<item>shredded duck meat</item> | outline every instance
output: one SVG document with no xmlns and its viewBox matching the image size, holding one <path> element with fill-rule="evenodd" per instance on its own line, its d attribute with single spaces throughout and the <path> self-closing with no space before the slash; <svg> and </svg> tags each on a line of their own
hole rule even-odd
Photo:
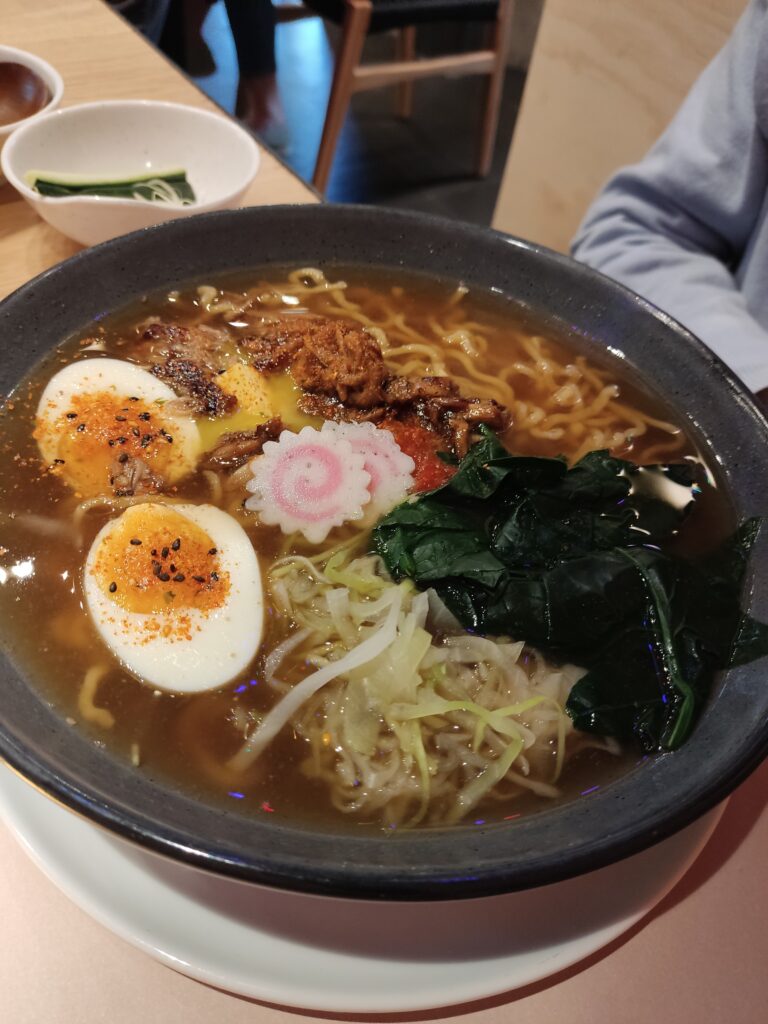
<svg viewBox="0 0 768 1024">
<path fill-rule="evenodd" d="M 323 318 L 297 315 L 266 321 L 256 328 L 257 333 L 242 340 L 241 344 L 250 354 L 256 368 L 263 371 L 277 370 L 289 367 L 297 384 L 308 392 L 334 397 L 344 404 L 359 408 L 366 408 L 384 402 L 383 384 L 388 375 L 380 347 L 367 333 L 355 325 Z"/>
<path fill-rule="evenodd" d="M 178 404 L 172 411 L 193 416 L 221 416 L 230 414 L 237 406 L 236 400 L 222 391 L 215 381 L 217 375 L 237 361 L 232 341 L 225 331 L 202 325 L 188 327 L 172 323 L 152 322 L 145 325 L 140 340 L 132 349 L 132 355 L 155 375 L 173 388 L 180 397 Z"/>
<path fill-rule="evenodd" d="M 226 332 L 206 325 L 184 326 L 171 323 L 153 322 L 145 325 L 140 341 L 132 348 L 132 356 L 145 365 L 153 365 L 167 362 L 172 356 L 189 360 L 211 375 L 217 374 L 232 365 L 236 357 L 231 339 Z"/>
<path fill-rule="evenodd" d="M 232 413 L 237 406 L 236 398 L 222 391 L 209 374 L 189 359 L 172 356 L 164 363 L 152 365 L 151 372 L 157 377 L 170 385 L 175 391 L 186 399 L 188 408 L 192 415 L 224 416 Z"/>
<path fill-rule="evenodd" d="M 428 377 L 413 378 L 398 376 L 393 376 L 387 381 L 384 389 L 385 401 L 392 405 L 407 405 L 419 400 L 434 400 L 438 399 L 462 401 L 455 383 L 449 377 Z"/>
<path fill-rule="evenodd" d="M 362 408 L 354 408 L 343 404 L 338 398 L 325 395 L 315 394 L 308 392 L 301 396 L 297 403 L 300 410 L 307 414 L 338 422 L 381 422 L 388 414 L 388 410 L 384 405 L 374 406 L 366 409 Z"/>
<path fill-rule="evenodd" d="M 241 341 L 256 367 L 263 372 L 289 369 L 295 381 L 305 392 L 298 404 L 304 412 L 339 421 L 378 422 L 387 417 L 416 422 L 438 434 L 457 456 L 466 454 L 476 427 L 483 422 L 498 431 L 508 424 L 508 411 L 492 400 L 463 397 L 451 378 L 435 376 L 409 377 L 391 374 L 387 369 L 380 346 L 367 332 L 356 324 L 315 316 L 291 314 L 265 320 L 254 327 L 254 333 Z"/>
<path fill-rule="evenodd" d="M 222 435 L 213 449 L 205 455 L 200 468 L 214 470 L 235 470 L 262 452 L 264 444 L 270 440 L 276 440 L 284 428 L 280 418 L 273 418 L 259 425 L 252 430 L 232 432 Z"/>
<path fill-rule="evenodd" d="M 292 374 L 296 383 L 306 391 L 338 397 L 339 402 L 354 408 L 368 408 L 381 404 L 384 400 L 383 386 L 388 374 L 379 345 L 364 331 L 337 321 L 327 321 L 313 331 L 307 338 L 293 361 Z"/>
<path fill-rule="evenodd" d="M 164 479 L 152 471 L 145 461 L 140 458 L 123 453 L 113 461 L 110 470 L 110 483 L 116 497 L 156 494 L 162 491 L 165 485 Z"/>
<path fill-rule="evenodd" d="M 283 370 L 289 367 L 317 325 L 323 322 L 321 318 L 298 314 L 264 321 L 255 326 L 255 333 L 241 339 L 240 344 L 248 353 L 255 368 L 264 372 L 273 372 Z"/>
</svg>

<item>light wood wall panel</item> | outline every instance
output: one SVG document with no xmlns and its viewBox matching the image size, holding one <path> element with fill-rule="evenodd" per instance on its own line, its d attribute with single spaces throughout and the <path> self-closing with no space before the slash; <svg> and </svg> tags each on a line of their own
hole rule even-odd
<svg viewBox="0 0 768 1024">
<path fill-rule="evenodd" d="M 591 199 L 616 168 L 639 159 L 666 126 L 696 77 L 726 40 L 747 0 L 546 0 L 494 219 L 494 226 L 564 252 Z"/>
</svg>

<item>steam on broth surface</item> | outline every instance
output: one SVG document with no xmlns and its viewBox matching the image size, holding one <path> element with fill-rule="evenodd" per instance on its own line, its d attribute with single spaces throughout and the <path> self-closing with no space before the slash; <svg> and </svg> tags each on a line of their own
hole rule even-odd
<svg viewBox="0 0 768 1024">
<path fill-rule="evenodd" d="M 699 462 L 690 442 L 669 414 L 610 365 L 598 366 L 569 339 L 508 302 L 420 277 L 338 268 L 278 272 L 271 268 L 152 296 L 68 340 L 20 386 L 3 412 L 0 607 L 5 642 L 18 662 L 73 726 L 148 773 L 171 780 L 205 799 L 233 800 L 241 812 L 389 827 L 510 818 L 602 784 L 638 760 L 611 739 L 576 729 L 564 706 L 583 669 L 526 644 L 527 636 L 479 635 L 462 627 L 435 590 L 389 574 L 370 532 L 401 499 L 445 484 L 477 441 L 494 433 L 514 455 L 566 459 L 571 466 L 596 449 L 636 464 Z M 698 474 L 696 505 L 680 535 L 671 534 L 670 549 L 694 555 L 723 537 L 729 524 L 724 501 L 705 473 Z M 84 406 L 74 367 L 118 361 L 131 363 L 128 393 L 104 387 L 97 409 Z M 317 466 L 327 468 L 340 463 L 334 509 L 326 516 Z M 184 519 L 185 508 L 210 506 L 229 523 L 218 541 L 211 520 Z M 309 500 L 285 499 L 284 463 L 309 486 Z M 234 637 L 202 629 L 233 615 Z M 125 537 L 117 555 L 103 547 L 111 532 Z M 220 666 L 225 655 L 238 667 L 222 686 Z M 177 692 L 198 671 L 200 692 Z M 70 391 L 54 376 L 64 368 L 74 377 Z M 256 570 L 245 570 L 252 548 L 259 558 Z M 143 655 L 133 663 L 126 642 Z"/>
</svg>

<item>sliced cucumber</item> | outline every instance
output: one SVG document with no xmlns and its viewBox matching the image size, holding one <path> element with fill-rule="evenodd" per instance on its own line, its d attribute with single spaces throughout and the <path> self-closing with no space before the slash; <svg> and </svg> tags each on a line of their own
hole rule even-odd
<svg viewBox="0 0 768 1024">
<path fill-rule="evenodd" d="M 140 175 L 110 179 L 72 174 L 64 174 L 32 170 L 25 175 L 25 179 L 30 186 L 46 197 L 98 196 L 156 202 L 165 202 L 189 205 L 196 201 L 196 196 L 184 169 L 173 169 L 162 172 L 147 172 Z"/>
</svg>

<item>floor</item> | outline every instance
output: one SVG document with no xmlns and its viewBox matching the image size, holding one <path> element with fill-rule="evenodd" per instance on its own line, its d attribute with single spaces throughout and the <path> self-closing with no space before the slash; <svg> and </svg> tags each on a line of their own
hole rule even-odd
<svg viewBox="0 0 768 1024">
<path fill-rule="evenodd" d="M 394 90 L 379 90 L 356 95 L 343 130 L 327 192 L 331 201 L 372 203 L 418 210 L 486 225 L 490 223 L 520 101 L 525 74 L 510 69 L 507 78 L 492 171 L 484 181 L 472 174 L 482 83 L 478 78 L 440 79 L 416 83 L 413 118 L 406 122 L 394 116 Z M 276 49 L 279 84 L 287 122 L 287 140 L 278 153 L 301 177 L 310 180 L 320 137 L 333 67 L 331 42 L 321 19 L 313 18 L 278 26 Z M 216 62 L 216 72 L 194 81 L 227 111 L 233 111 L 237 80 L 236 56 L 224 5 L 220 0 L 211 9 L 204 26 L 204 37 Z M 394 44 L 389 36 L 375 36 L 369 41 L 366 56 L 386 60 Z M 434 43 L 434 30 L 428 42 Z"/>
</svg>

